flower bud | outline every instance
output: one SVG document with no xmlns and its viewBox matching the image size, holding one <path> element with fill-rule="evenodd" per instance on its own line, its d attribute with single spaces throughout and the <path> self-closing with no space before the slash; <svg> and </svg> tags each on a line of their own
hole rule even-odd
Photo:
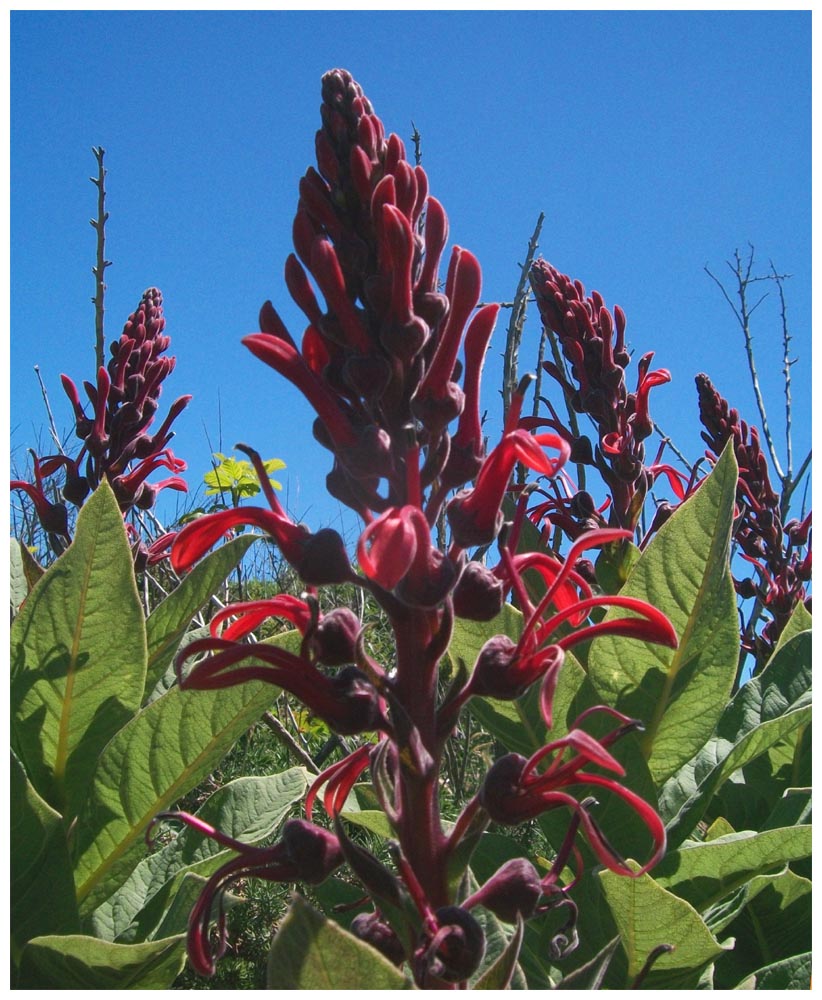
<svg viewBox="0 0 822 1000">
<path fill-rule="evenodd" d="M 337 837 L 330 832 L 307 821 L 299 819 L 290 819 L 283 827 L 281 839 L 289 861 L 297 867 L 297 879 L 310 884 L 318 884 L 324 881 L 333 870 L 343 863 L 343 857 Z"/>
<path fill-rule="evenodd" d="M 518 754 L 507 754 L 494 763 L 488 772 L 479 793 L 481 804 L 493 821 L 509 825 L 516 825 L 529 816 L 520 816 L 512 807 L 516 802 L 519 791 L 519 781 L 527 762 L 525 758 Z"/>
<path fill-rule="evenodd" d="M 354 919 L 350 927 L 351 933 L 378 950 L 396 966 L 401 966 L 405 958 L 405 953 L 402 945 L 398 937 L 387 923 L 381 920 L 376 912 L 358 914 Z"/>
<path fill-rule="evenodd" d="M 294 566 L 303 581 L 308 585 L 319 586 L 346 582 L 351 576 L 350 562 L 341 536 L 334 529 L 324 528 L 314 533 L 308 534 L 302 544 L 302 551 Z"/>
<path fill-rule="evenodd" d="M 473 560 L 466 565 L 453 592 L 454 613 L 458 617 L 474 621 L 489 621 L 503 610 L 505 590 L 503 583 L 489 568 L 479 561 Z"/>
<path fill-rule="evenodd" d="M 479 966 L 485 954 L 485 940 L 482 928 L 473 916 L 465 909 L 455 906 L 447 906 L 438 909 L 435 916 L 440 929 L 435 936 L 436 948 L 434 955 L 429 958 L 429 970 L 434 976 L 447 982 L 459 982 L 467 979 Z"/>
<path fill-rule="evenodd" d="M 326 666 L 341 666 L 353 663 L 356 657 L 356 644 L 361 628 L 360 621 L 351 609 L 345 608 L 336 608 L 321 618 L 314 637 L 318 661 Z"/>
<path fill-rule="evenodd" d="M 477 891 L 463 905 L 470 908 L 478 904 L 489 910 L 500 919 L 508 923 L 514 923 L 520 914 L 526 921 L 534 914 L 543 892 L 540 877 L 533 865 L 526 858 L 516 858 L 506 863 Z"/>
<path fill-rule="evenodd" d="M 354 735 L 379 728 L 384 722 L 378 693 L 366 676 L 354 666 L 344 667 L 331 681 L 336 709 L 332 718 L 326 720 L 339 735 Z"/>
</svg>

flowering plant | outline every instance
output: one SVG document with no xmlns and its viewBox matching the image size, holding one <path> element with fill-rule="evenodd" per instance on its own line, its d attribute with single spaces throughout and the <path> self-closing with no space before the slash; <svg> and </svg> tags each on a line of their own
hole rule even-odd
<svg viewBox="0 0 822 1000">
<path fill-rule="evenodd" d="M 85 445 L 83 475 L 93 492 L 79 513 L 74 541 L 36 583 L 24 582 L 12 633 L 13 847 L 14 983 L 23 988 L 78 987 L 168 986 L 187 958 L 198 975 L 215 976 L 233 941 L 230 913 L 251 880 L 299 887 L 325 914 L 297 895 L 276 929 L 266 968 L 270 988 L 680 988 L 802 984 L 809 976 L 809 820 L 810 618 L 795 580 L 809 576 L 808 519 L 783 526 L 790 544 L 782 542 L 755 438 L 705 382 L 699 388 L 713 470 L 701 480 L 646 458 L 650 390 L 671 378 L 643 355 L 634 392 L 628 391 L 625 314 L 541 260 L 529 272 L 545 329 L 558 338 L 558 354 L 546 366 L 575 412 L 591 417 L 595 441 L 551 415 L 523 415 L 528 376 L 511 392 L 500 437 L 489 449 L 480 415 L 481 372 L 500 307 L 481 301 L 481 266 L 468 249 L 453 247 L 440 283 L 449 225 L 420 165 L 409 164 L 402 141 L 385 130 L 350 73 L 325 74 L 316 165 L 302 179 L 285 284 L 308 321 L 302 337 L 294 338 L 270 302 L 244 345 L 307 398 L 315 412 L 314 435 L 330 456 L 327 490 L 363 521 L 353 552 L 335 530 L 296 524 L 277 498 L 269 464 L 247 445 L 233 505 L 192 520 L 168 541 L 180 585 L 146 618 L 139 602 L 122 517 L 125 508 L 154 498 L 144 478 L 160 464 L 179 471 L 166 447 L 170 423 L 188 399 L 182 396 L 157 435 L 146 435 L 166 366 L 150 367 L 165 348 L 151 295 L 144 304 L 145 340 L 128 335 L 87 392 L 95 415 L 87 418 L 71 382 L 65 383 Z M 211 771 L 248 726 L 267 712 L 279 691 L 323 723 L 344 755 L 324 768 L 303 752 L 303 767 L 223 784 L 195 811 L 180 796 Z M 299 586 L 221 607 L 201 629 L 191 620 L 252 543 L 250 532 L 208 551 L 241 525 L 275 542 Z M 775 611 L 768 660 L 748 684 L 738 687 L 739 630 L 731 558 L 733 538 L 756 565 Z M 449 754 L 472 719 L 486 732 L 487 764 L 465 794 L 450 779 Z M 670 483 L 678 504 L 659 507 L 646 531 L 642 510 L 658 477 Z M 391 639 L 380 649 L 351 605 L 376 608 Z M 597 470 L 608 492 L 601 506 L 569 474 Z M 286 626 L 265 642 L 254 633 L 274 623 Z M 260 486 L 240 489 L 250 468 Z M 266 503 L 242 507 L 240 493 Z M 66 462 L 73 484 L 81 466 Z"/>
</svg>

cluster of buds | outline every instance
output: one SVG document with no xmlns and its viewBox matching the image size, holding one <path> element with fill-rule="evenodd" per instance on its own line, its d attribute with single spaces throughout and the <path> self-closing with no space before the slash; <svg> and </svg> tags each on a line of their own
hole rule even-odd
<svg viewBox="0 0 822 1000">
<path fill-rule="evenodd" d="M 325 859 L 343 859 L 366 890 L 372 909 L 355 917 L 352 931 L 409 969 L 420 988 L 463 988 L 482 961 L 486 941 L 473 909 L 479 906 L 512 920 L 563 904 L 571 915 L 554 945 L 560 954 L 572 946 L 575 910 L 562 879 L 580 830 L 604 865 L 631 874 L 593 819 L 589 788 L 607 788 L 636 811 L 649 831 L 649 868 L 664 851 L 664 828 L 653 810 L 617 780 L 626 773 L 607 747 L 640 724 L 619 715 L 612 733 L 597 739 L 583 728 L 589 713 L 527 761 L 504 756 L 493 768 L 447 833 L 438 807 L 441 762 L 463 705 L 474 697 L 516 698 L 538 683 L 544 722 L 551 729 L 553 697 L 566 648 L 606 632 L 674 646 L 677 639 L 666 617 L 639 600 L 596 596 L 575 565 L 583 551 L 630 535 L 624 529 L 601 529 L 578 538 L 564 561 L 550 554 L 516 552 L 526 504 L 506 523 L 502 507 L 517 462 L 549 478 L 561 473 L 571 448 L 549 421 L 521 417 L 524 387 L 515 394 L 498 445 L 486 453 L 479 417 L 480 373 L 499 307 L 480 306 L 480 268 L 472 253 L 453 248 L 442 292 L 437 272 L 447 237 L 447 219 L 420 166 L 409 165 L 401 139 L 386 132 L 351 74 L 335 69 L 323 78 L 322 127 L 316 138 L 318 169 L 303 177 L 293 233 L 296 252 L 285 264 L 285 283 L 308 320 L 299 346 L 269 302 L 261 310 L 261 331 L 244 338 L 247 347 L 300 390 L 316 412 L 315 436 L 333 454 L 327 489 L 363 517 L 354 565 L 339 534 L 328 528 L 315 532 L 289 518 L 272 490 L 258 453 L 242 445 L 256 469 L 268 507 L 243 507 L 204 516 L 183 528 L 171 549 L 172 566 L 183 573 L 235 525 L 250 524 L 269 534 L 306 587 L 304 594 L 229 606 L 212 621 L 210 636 L 186 647 L 175 661 L 182 689 L 215 689 L 252 680 L 269 682 L 293 694 L 338 733 L 362 736 L 364 743 L 317 778 L 305 804 L 309 824 L 319 792 L 334 831 L 315 835 Z M 471 896 L 461 898 L 453 886 L 453 867 L 474 837 L 492 822 L 514 824 L 560 806 L 570 810 L 568 833 L 549 872 L 541 877 L 529 862 L 504 866 Z M 212 878 L 190 921 L 189 952 L 196 969 L 208 975 L 226 938 L 221 909 L 214 952 L 208 916 L 219 891 L 242 873 L 285 882 L 306 878 L 294 865 L 294 831 L 288 846 L 271 848 L 270 860 L 248 849 Z M 496 635 L 481 651 L 472 671 L 459 672 L 441 701 L 440 667 L 457 617 L 488 622 L 512 593 L 526 619 L 520 642 Z M 347 837 L 340 815 L 347 796 L 366 769 L 393 832 L 393 870 Z M 394 658 L 381 664 L 369 653 L 357 616 L 344 608 L 321 614 L 318 589 L 339 582 L 361 589 L 380 606 L 393 632 Z M 298 653 L 253 640 L 250 633 L 270 617 L 288 621 L 303 637 Z M 545 584 L 545 597 L 533 605 L 523 579 L 531 571 Z M 591 614 L 608 606 L 627 607 L 630 617 L 591 622 Z M 436 547 L 431 532 L 443 515 L 451 533 L 446 551 Z M 500 561 L 492 568 L 475 553 L 496 543 Z M 299 838 L 314 836 L 301 824 Z"/>
<path fill-rule="evenodd" d="M 639 359 L 636 391 L 628 392 L 624 375 L 630 361 L 625 339 L 626 319 L 624 311 L 617 305 L 611 315 L 598 291 L 587 296 L 582 282 L 572 280 L 541 258 L 531 266 L 530 281 L 544 327 L 557 335 L 568 373 L 550 361 L 542 363 L 545 370 L 561 385 L 568 403 L 576 413 L 589 415 L 596 428 L 598 439 L 594 446 L 586 435 L 571 437 L 571 461 L 596 468 L 611 492 L 609 519 L 611 526 L 635 528 L 647 493 L 655 478 L 654 470 L 645 466 L 644 442 L 654 430 L 649 413 L 649 390 L 671 380 L 667 369 L 651 370 L 652 351 Z M 577 525 L 576 533 L 601 518 L 588 493 L 561 503 L 556 514 Z"/>
<path fill-rule="evenodd" d="M 176 358 L 165 356 L 171 338 L 163 332 L 165 327 L 160 290 L 150 287 L 125 325 L 121 338 L 110 345 L 111 358 L 107 367 L 100 366 L 95 384 L 85 380 L 83 384 L 92 411 L 88 416 L 76 385 L 66 374 L 61 376 L 62 384 L 74 410 L 76 436 L 83 442 L 78 456 L 57 455 L 35 460 L 35 484 L 13 481 L 12 488 L 23 490 L 31 497 L 44 530 L 51 535 L 68 536 L 67 510 L 64 502 L 48 498 L 43 479 L 63 468 L 65 479 L 61 494 L 64 501 L 79 508 L 104 478 L 110 483 L 123 514 L 134 508 L 150 510 L 163 489 L 186 491 L 186 484 L 178 474 L 186 469 L 185 462 L 175 457 L 168 446 L 173 434 L 170 427 L 191 399 L 189 394 L 176 399 L 158 430 L 149 433 L 159 406 L 162 383 L 174 369 Z M 147 478 L 160 468 L 173 474 L 160 482 L 149 483 Z"/>
<path fill-rule="evenodd" d="M 797 604 L 807 600 L 806 584 L 811 580 L 812 558 L 810 539 L 812 514 L 808 514 L 801 522 L 795 519 L 784 524 L 780 497 L 771 486 L 766 458 L 761 449 L 757 427 L 748 425 L 720 394 L 706 374 L 698 374 L 696 379 L 703 439 L 710 449 L 708 456 L 713 462 L 731 440 L 739 470 L 736 499 L 737 515 L 734 526 L 734 538 L 743 557 L 756 568 L 758 580 L 747 577 L 735 582 L 737 593 L 744 598 L 759 596 L 772 617 L 759 637 L 748 642 L 750 652 L 763 662 L 776 643 Z"/>
</svg>

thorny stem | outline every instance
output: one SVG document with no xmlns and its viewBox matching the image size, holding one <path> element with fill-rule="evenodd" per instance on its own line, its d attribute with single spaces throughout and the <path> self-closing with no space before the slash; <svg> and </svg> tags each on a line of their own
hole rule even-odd
<svg viewBox="0 0 822 1000">
<path fill-rule="evenodd" d="M 786 435 L 786 466 L 784 486 L 792 480 L 792 439 L 791 435 L 792 421 L 791 376 L 791 367 L 794 362 L 789 357 L 789 346 L 791 338 L 787 320 L 787 310 L 783 284 L 783 275 L 778 274 L 772 260 L 771 267 L 772 277 L 776 284 L 779 292 L 783 339 L 783 370 L 785 391 Z M 782 511 L 783 517 L 787 511 Z"/>
<path fill-rule="evenodd" d="M 521 267 L 520 277 L 514 298 L 512 311 L 506 336 L 506 344 L 504 354 L 503 385 L 503 422 L 507 419 L 512 397 L 518 383 L 518 354 L 523 332 L 528 298 L 528 277 L 536 250 L 544 219 L 544 213 L 540 213 L 528 246 L 525 262 Z"/>
<path fill-rule="evenodd" d="M 421 146 L 421 135 L 412 119 L 411 123 L 413 131 L 411 137 L 414 147 L 415 166 L 420 166 L 422 161 Z"/>
<path fill-rule="evenodd" d="M 98 188 L 97 209 L 97 218 L 89 221 L 96 232 L 97 242 L 96 264 L 92 269 L 96 285 L 96 293 L 92 300 L 95 307 L 95 347 L 97 368 L 103 367 L 105 363 L 104 310 L 104 299 L 106 288 L 104 277 L 105 268 L 112 263 L 105 259 L 105 224 L 109 217 L 109 213 L 105 211 L 105 188 L 104 183 L 106 172 L 103 162 L 105 151 L 102 147 L 92 147 L 98 166 L 98 175 L 89 179 Z"/>
</svg>

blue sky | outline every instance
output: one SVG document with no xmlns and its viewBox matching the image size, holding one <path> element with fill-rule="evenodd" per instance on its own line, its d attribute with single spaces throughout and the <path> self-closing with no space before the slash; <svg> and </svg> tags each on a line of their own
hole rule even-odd
<svg viewBox="0 0 822 1000">
<path fill-rule="evenodd" d="M 211 447 L 228 452 L 239 439 L 288 464 L 280 477 L 292 512 L 315 528 L 338 521 L 339 509 L 322 495 L 329 457 L 310 440 L 310 412 L 295 391 L 241 347 L 240 337 L 256 330 L 259 306 L 270 297 L 299 336 L 304 325 L 281 280 L 300 178 L 312 161 L 323 71 L 339 65 L 354 73 L 386 126 L 409 142 L 412 119 L 422 135 L 422 154 L 432 191 L 448 211 L 452 241 L 475 252 L 484 268 L 484 301 L 511 300 L 536 216 L 546 213 L 539 251 L 554 265 L 626 309 L 630 346 L 673 372 L 673 383 L 653 392 L 651 413 L 687 454 L 701 455 L 694 375 L 703 370 L 751 423 L 760 424 L 746 372 L 741 331 L 703 265 L 730 279 L 725 261 L 752 242 L 763 272 L 770 262 L 793 276 L 786 286 L 792 341 L 795 466 L 810 448 L 811 182 L 811 12 L 268 12 L 214 13 L 15 12 L 11 17 L 11 447 L 18 461 L 39 440 L 48 453 L 45 414 L 32 366 L 39 365 L 61 430 L 71 424 L 58 376 L 94 377 L 93 260 L 94 144 L 107 149 L 108 191 L 106 334 L 113 340 L 148 285 L 161 287 L 177 369 L 166 385 L 164 403 L 190 391 L 196 398 L 177 423 L 176 453 L 188 461 L 192 485 L 207 471 Z M 755 346 L 771 423 L 782 446 L 781 329 L 775 294 L 755 312 Z M 484 400 L 492 420 L 498 418 L 502 324 L 491 344 Z M 520 358 L 524 370 L 534 359 L 540 326 L 532 308 Z"/>
</svg>

